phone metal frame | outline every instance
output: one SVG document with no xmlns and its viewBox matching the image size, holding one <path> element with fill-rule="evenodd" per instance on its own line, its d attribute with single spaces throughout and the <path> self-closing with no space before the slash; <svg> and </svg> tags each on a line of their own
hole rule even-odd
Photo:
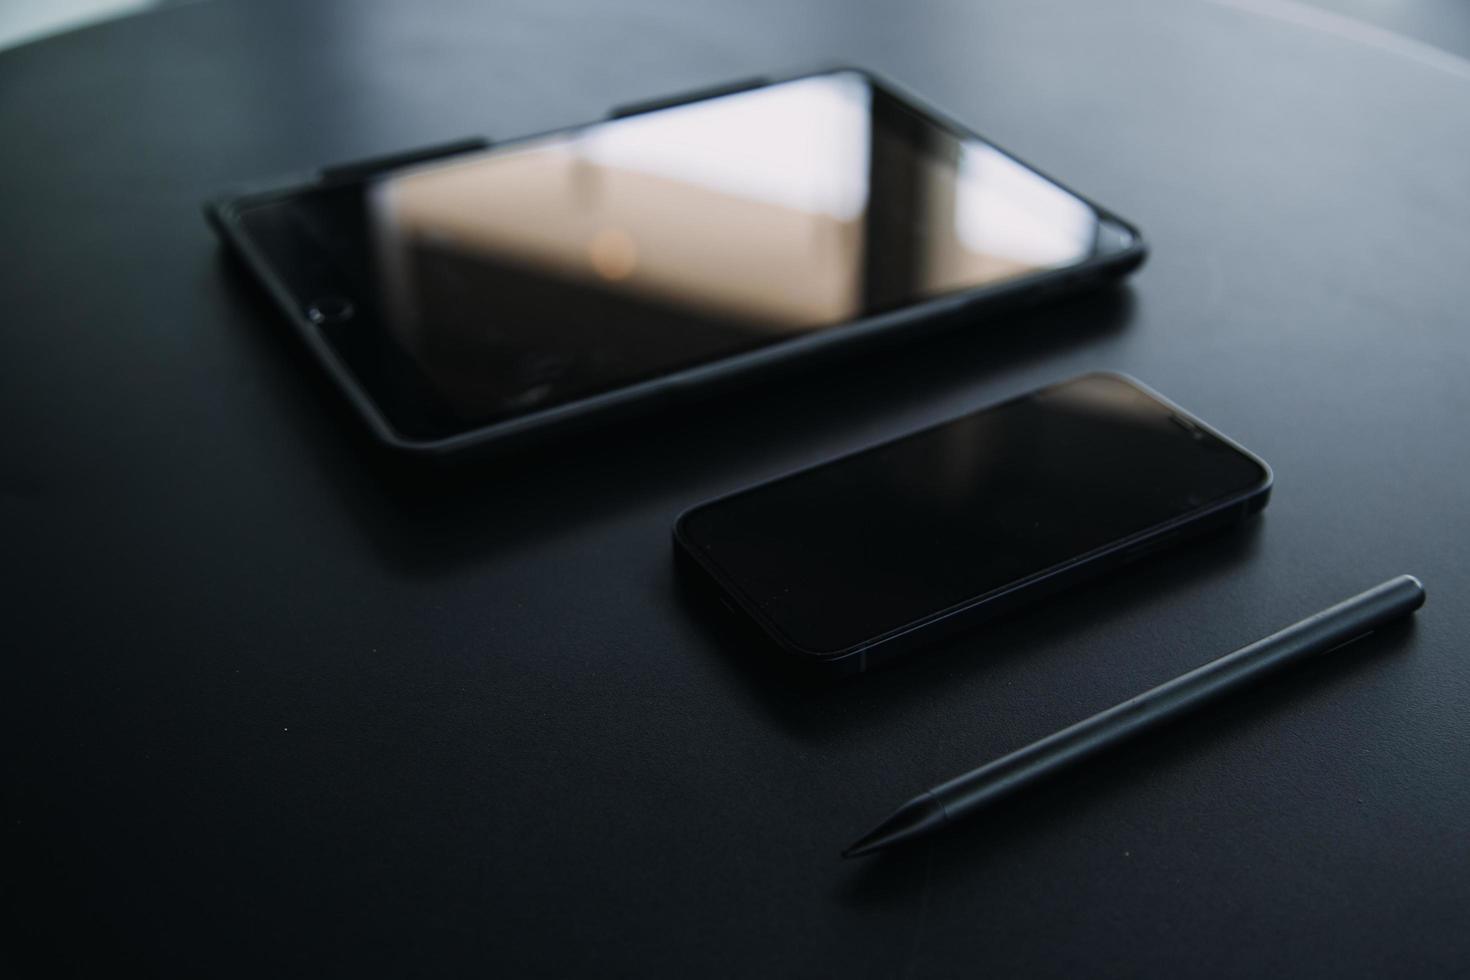
<svg viewBox="0 0 1470 980">
<path fill-rule="evenodd" d="M 403 454 L 449 461 L 468 455 L 508 448 L 540 436 L 653 409 L 714 390 L 759 371 L 801 363 L 824 352 L 921 334 L 950 323 L 962 313 L 1007 308 L 1127 275 L 1144 262 L 1149 248 L 1136 226 L 953 119 L 898 84 L 865 69 L 841 65 L 780 76 L 749 79 L 656 101 L 614 108 L 605 118 L 494 143 L 478 138 L 323 169 L 313 174 L 269 183 L 205 202 L 205 217 L 221 239 L 263 285 L 312 354 L 380 444 Z M 307 315 L 304 306 L 245 231 L 239 215 L 247 208 L 343 183 L 360 182 L 387 171 L 573 131 L 602 122 L 796 80 L 851 71 L 961 139 L 980 139 L 1079 199 L 1130 239 L 1127 247 L 1077 264 L 922 300 L 904 308 L 853 320 L 608 391 L 438 438 L 415 438 L 399 433 Z"/>
</svg>

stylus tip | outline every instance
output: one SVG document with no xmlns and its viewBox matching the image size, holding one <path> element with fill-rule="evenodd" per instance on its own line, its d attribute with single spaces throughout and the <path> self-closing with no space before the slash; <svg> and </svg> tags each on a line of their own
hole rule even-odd
<svg viewBox="0 0 1470 980">
<path fill-rule="evenodd" d="M 897 843 L 926 833 L 945 821 L 944 809 L 937 799 L 927 793 L 906 803 L 874 829 L 856 841 L 842 852 L 843 858 L 852 858 L 872 853 Z"/>
</svg>

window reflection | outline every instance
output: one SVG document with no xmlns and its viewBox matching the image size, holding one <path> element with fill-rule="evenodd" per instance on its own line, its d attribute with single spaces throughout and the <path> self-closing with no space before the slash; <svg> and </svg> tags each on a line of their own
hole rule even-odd
<svg viewBox="0 0 1470 980">
<path fill-rule="evenodd" d="M 947 293 L 1078 261 L 1093 250 L 1096 218 L 1088 205 L 983 143 L 962 140 L 852 72 L 810 78 L 618 120 L 414 170 L 375 184 L 367 197 L 385 328 L 411 354 L 432 383 L 473 416 L 562 401 Z"/>
</svg>

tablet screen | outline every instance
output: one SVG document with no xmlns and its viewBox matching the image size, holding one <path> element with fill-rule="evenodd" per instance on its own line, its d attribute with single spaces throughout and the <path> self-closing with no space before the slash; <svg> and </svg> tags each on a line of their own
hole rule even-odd
<svg viewBox="0 0 1470 980">
<path fill-rule="evenodd" d="M 608 121 L 269 201 L 242 211 L 242 227 L 296 292 L 337 354 L 405 435 L 431 437 L 538 411 L 937 297 L 1082 262 L 1106 247 L 1093 207 L 985 142 L 958 133 L 858 73 L 837 71 Z"/>
</svg>

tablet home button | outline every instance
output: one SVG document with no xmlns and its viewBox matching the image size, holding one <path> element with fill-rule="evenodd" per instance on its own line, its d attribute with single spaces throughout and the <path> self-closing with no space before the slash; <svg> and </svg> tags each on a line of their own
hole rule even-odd
<svg viewBox="0 0 1470 980">
<path fill-rule="evenodd" d="M 349 300 L 337 294 L 324 294 L 309 302 L 305 311 L 308 318 L 314 323 L 320 325 L 329 325 L 345 322 L 353 316 L 354 308 Z"/>
</svg>

